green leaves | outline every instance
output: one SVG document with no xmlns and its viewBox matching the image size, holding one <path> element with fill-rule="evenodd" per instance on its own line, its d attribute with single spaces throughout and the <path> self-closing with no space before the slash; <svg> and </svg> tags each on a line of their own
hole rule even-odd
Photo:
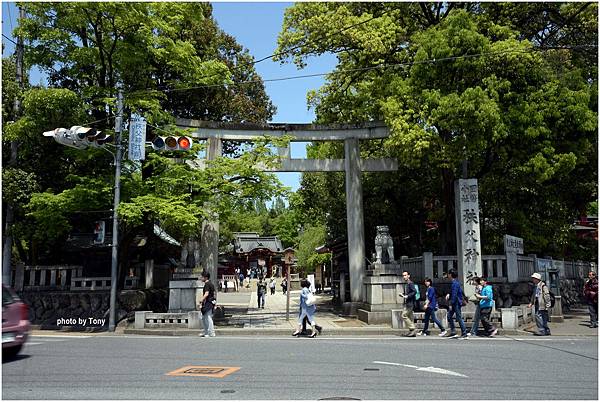
<svg viewBox="0 0 600 402">
<path fill-rule="evenodd" d="M 375 154 L 399 157 L 400 169 L 392 178 L 365 174 L 363 187 L 366 231 L 378 224 L 389 224 L 400 250 L 408 255 L 418 254 L 436 238 L 439 252 L 454 254 L 453 182 L 461 173 L 463 162 L 468 162 L 468 176 L 479 178 L 486 252 L 501 252 L 503 234 L 523 235 L 530 251 L 562 253 L 571 221 L 597 196 L 597 82 L 597 28 L 597 17 L 591 17 L 597 5 L 480 3 L 417 3 L 370 4 L 303 3 L 288 9 L 279 40 L 281 59 L 288 58 L 301 67 L 310 55 L 328 51 L 337 54 L 339 63 L 322 88 L 309 94 L 309 105 L 315 109 L 318 123 L 384 120 L 392 133 L 382 144 L 361 142 L 362 157 Z M 307 194 L 301 212 L 332 213 L 327 226 L 338 236 L 345 237 L 345 230 L 333 230 L 335 223 L 344 220 L 343 199 L 337 193 L 344 179 L 328 173 L 328 184 L 305 173 L 301 193 Z M 590 45 L 589 49 L 540 50 L 540 43 Z M 339 157 L 338 151 L 320 143 L 311 151 L 321 157 Z M 378 17 L 358 27 L 340 30 L 372 16 Z M 437 222 L 437 228 L 425 228 L 425 219 Z M 383 64 L 395 65 L 376 69 Z"/>
</svg>

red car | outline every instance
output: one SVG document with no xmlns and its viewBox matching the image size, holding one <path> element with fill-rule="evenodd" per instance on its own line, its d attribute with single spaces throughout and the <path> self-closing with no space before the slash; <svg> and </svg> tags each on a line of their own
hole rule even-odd
<svg viewBox="0 0 600 402">
<path fill-rule="evenodd" d="M 2 284 L 2 344 L 3 358 L 16 356 L 26 341 L 30 332 L 29 311 L 28 307 L 17 295 L 13 290 Z"/>
</svg>

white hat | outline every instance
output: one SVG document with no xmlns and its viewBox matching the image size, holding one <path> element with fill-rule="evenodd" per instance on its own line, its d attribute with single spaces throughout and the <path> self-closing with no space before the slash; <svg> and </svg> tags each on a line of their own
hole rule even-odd
<svg viewBox="0 0 600 402">
<path fill-rule="evenodd" d="M 542 278 L 540 274 L 538 273 L 534 273 L 530 276 L 533 278 L 535 278 L 539 280 L 542 280 Z"/>
</svg>

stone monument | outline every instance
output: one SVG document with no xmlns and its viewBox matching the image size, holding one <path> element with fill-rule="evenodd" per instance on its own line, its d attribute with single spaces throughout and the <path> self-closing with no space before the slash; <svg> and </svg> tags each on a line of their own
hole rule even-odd
<svg viewBox="0 0 600 402">
<path fill-rule="evenodd" d="M 186 267 L 180 264 L 173 273 L 173 277 L 169 282 L 169 304 L 168 313 L 182 313 L 196 310 L 202 295 L 204 284 L 199 278 L 192 273 L 192 269 Z"/>
<path fill-rule="evenodd" d="M 371 324 L 392 323 L 391 309 L 402 309 L 404 302 L 400 295 L 404 290 L 404 281 L 402 278 L 402 269 L 400 264 L 395 262 L 394 255 L 393 241 L 390 235 L 388 226 L 377 226 L 377 234 L 375 238 L 376 258 L 374 262 L 368 266 L 363 282 L 363 294 L 364 296 L 361 308 L 358 309 L 358 317 L 361 321 Z"/>
</svg>

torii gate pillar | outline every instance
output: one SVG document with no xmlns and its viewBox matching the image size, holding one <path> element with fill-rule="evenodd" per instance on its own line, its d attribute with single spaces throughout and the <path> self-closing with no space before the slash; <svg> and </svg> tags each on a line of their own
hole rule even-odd
<svg viewBox="0 0 600 402">
<path fill-rule="evenodd" d="M 200 240 L 201 250 L 201 264 L 203 269 L 210 273 L 210 279 L 213 284 L 218 284 L 218 255 L 219 233 L 219 219 L 217 215 L 211 218 L 202 222 L 202 231 Z M 213 160 L 222 155 L 222 141 L 218 138 L 209 138 L 207 142 L 206 160 Z M 210 205 L 205 205 L 210 214 Z"/>
<path fill-rule="evenodd" d="M 362 295 L 363 279 L 365 271 L 365 247 L 364 234 L 363 201 L 359 145 L 358 139 L 344 139 L 345 157 L 345 173 L 347 220 L 349 269 L 350 283 L 350 292 L 351 302 L 357 303 L 362 301 Z"/>
</svg>

